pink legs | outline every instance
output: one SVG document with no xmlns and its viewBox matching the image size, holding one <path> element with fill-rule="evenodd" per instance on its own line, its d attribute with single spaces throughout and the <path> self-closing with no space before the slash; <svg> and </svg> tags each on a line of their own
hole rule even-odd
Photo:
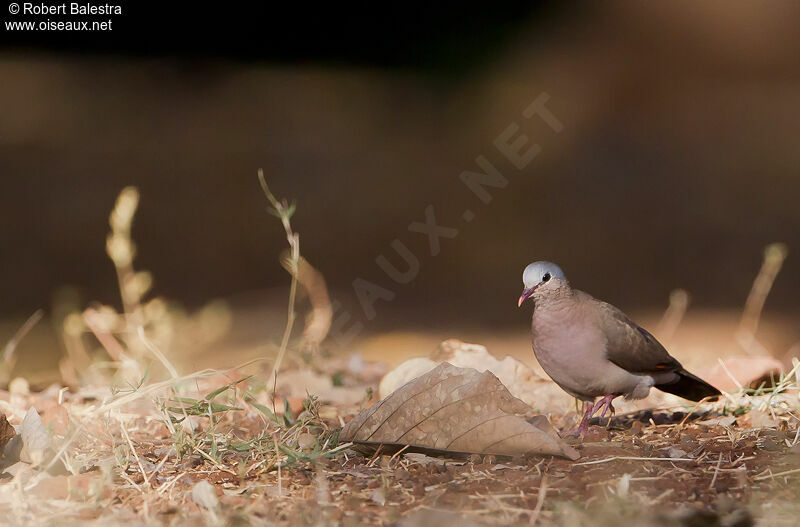
<svg viewBox="0 0 800 527">
<path fill-rule="evenodd" d="M 618 395 L 611 394 L 603 397 L 595 403 L 589 403 L 584 414 L 580 424 L 576 431 L 576 435 L 585 435 L 588 430 L 588 425 L 589 421 L 596 412 L 601 410 L 600 418 L 604 417 L 609 409 L 613 410 L 612 401 Z"/>
</svg>

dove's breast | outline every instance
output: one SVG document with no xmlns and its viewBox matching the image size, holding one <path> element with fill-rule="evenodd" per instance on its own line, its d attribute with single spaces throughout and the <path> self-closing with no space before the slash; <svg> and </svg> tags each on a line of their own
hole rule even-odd
<svg viewBox="0 0 800 527">
<path fill-rule="evenodd" d="M 592 319 L 581 315 L 580 310 L 566 302 L 549 305 L 546 309 L 536 308 L 532 320 L 532 345 L 535 356 L 546 373 L 567 392 L 576 397 L 587 400 L 609 393 L 608 388 L 609 380 L 619 374 L 619 369 L 607 361 L 605 352 L 606 340 L 601 330 L 593 323 Z"/>
</svg>

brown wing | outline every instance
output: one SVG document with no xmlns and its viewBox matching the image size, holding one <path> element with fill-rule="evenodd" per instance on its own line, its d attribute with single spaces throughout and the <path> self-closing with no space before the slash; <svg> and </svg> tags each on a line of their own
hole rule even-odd
<svg viewBox="0 0 800 527">
<path fill-rule="evenodd" d="M 583 300 L 592 304 L 592 311 L 598 318 L 598 322 L 607 339 L 607 358 L 613 363 L 629 372 L 653 375 L 659 373 L 674 373 L 675 375 L 657 377 L 656 388 L 695 401 L 699 401 L 706 398 L 716 398 L 721 395 L 719 390 L 684 369 L 649 332 L 632 321 L 621 311 L 612 305 L 595 299 L 587 294 L 579 292 Z"/>
<path fill-rule="evenodd" d="M 618 366 L 628 371 L 636 373 L 652 373 L 676 371 L 683 369 L 681 364 L 671 356 L 652 334 L 629 319 L 622 311 L 607 303 L 593 299 L 596 304 L 598 314 L 607 339 L 607 356 L 609 360 Z"/>
</svg>

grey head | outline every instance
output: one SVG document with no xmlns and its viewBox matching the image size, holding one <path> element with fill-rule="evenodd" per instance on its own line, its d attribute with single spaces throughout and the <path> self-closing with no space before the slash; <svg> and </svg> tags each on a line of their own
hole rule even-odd
<svg viewBox="0 0 800 527">
<path fill-rule="evenodd" d="M 538 261 L 528 265 L 523 272 L 523 281 L 524 289 L 518 301 L 518 307 L 528 298 L 538 292 L 537 296 L 552 291 L 563 288 L 567 283 L 566 277 L 561 269 L 555 263 L 544 261 Z"/>
</svg>

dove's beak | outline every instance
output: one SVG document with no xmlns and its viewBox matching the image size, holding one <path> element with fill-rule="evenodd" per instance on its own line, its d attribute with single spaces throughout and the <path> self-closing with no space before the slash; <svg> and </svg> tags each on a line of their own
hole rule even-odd
<svg viewBox="0 0 800 527">
<path fill-rule="evenodd" d="M 532 295 L 536 288 L 536 286 L 533 287 L 528 289 L 524 289 L 518 301 L 518 307 L 520 307 L 524 301 Z"/>
</svg>

